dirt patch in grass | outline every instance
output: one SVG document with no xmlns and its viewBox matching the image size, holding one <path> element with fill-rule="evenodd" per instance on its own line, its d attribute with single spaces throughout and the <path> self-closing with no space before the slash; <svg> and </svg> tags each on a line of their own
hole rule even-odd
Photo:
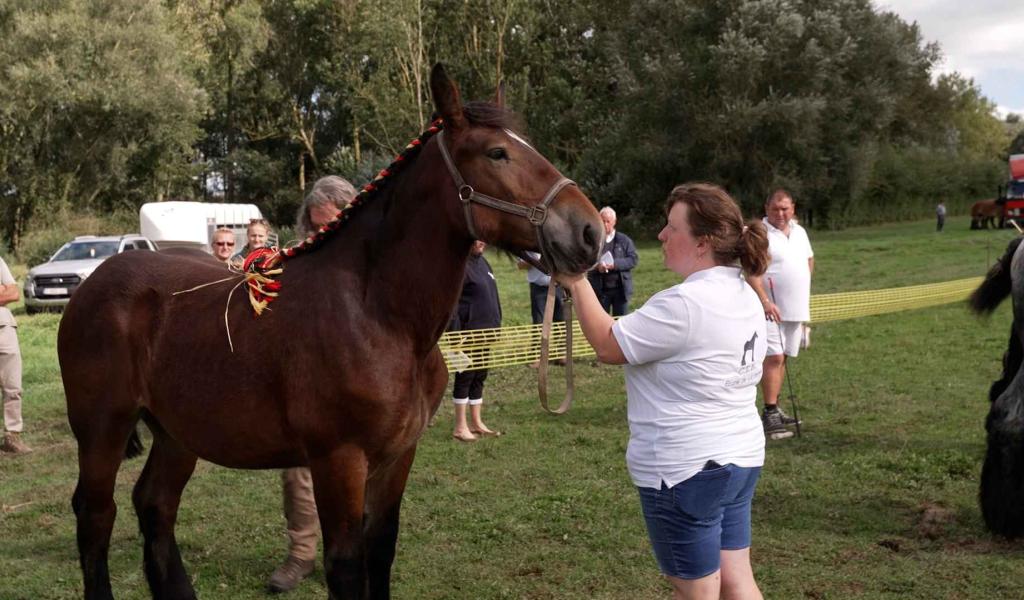
<svg viewBox="0 0 1024 600">
<path fill-rule="evenodd" d="M 916 529 L 917 534 L 921 537 L 931 540 L 935 540 L 945 537 L 951 526 L 955 523 L 956 519 L 954 511 L 935 503 L 924 502 L 919 506 L 919 517 Z"/>
</svg>

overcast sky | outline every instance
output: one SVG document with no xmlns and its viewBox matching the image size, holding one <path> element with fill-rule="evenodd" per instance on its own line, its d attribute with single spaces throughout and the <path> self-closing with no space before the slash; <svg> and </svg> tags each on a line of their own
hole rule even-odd
<svg viewBox="0 0 1024 600">
<path fill-rule="evenodd" d="M 893 11 L 908 22 L 917 22 L 925 40 L 939 42 L 945 59 L 940 68 L 941 72 L 956 71 L 973 78 L 985 95 L 999 106 L 1004 115 L 1007 110 L 1024 115 L 1024 0 L 873 0 L 880 9 Z"/>
</svg>

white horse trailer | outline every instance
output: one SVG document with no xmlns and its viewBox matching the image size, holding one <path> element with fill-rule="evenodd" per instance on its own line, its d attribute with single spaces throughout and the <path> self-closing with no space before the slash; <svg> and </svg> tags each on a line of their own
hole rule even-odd
<svg viewBox="0 0 1024 600">
<path fill-rule="evenodd" d="M 230 229 L 235 235 L 237 249 L 246 245 L 246 231 L 251 219 L 262 219 L 262 214 L 255 204 L 208 203 L 184 201 L 148 202 L 140 208 L 140 226 L 142 235 L 148 238 L 160 249 L 179 247 L 189 247 L 211 252 L 211 241 L 213 232 L 220 228 Z"/>
</svg>

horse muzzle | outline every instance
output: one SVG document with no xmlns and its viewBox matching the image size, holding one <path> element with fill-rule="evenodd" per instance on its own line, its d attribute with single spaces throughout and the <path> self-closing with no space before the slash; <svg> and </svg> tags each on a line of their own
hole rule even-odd
<svg viewBox="0 0 1024 600">
<path fill-rule="evenodd" d="M 563 193 L 566 197 L 553 203 L 546 221 L 542 227 L 539 243 L 547 264 L 552 271 L 557 273 L 578 274 L 589 270 L 598 262 L 600 250 L 602 245 L 603 227 L 598 214 L 586 197 L 578 191 L 570 197 L 568 192 Z"/>
</svg>

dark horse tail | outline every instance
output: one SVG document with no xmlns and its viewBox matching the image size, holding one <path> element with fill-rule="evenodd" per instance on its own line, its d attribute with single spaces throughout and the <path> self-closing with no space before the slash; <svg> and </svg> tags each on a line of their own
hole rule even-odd
<svg viewBox="0 0 1024 600">
<path fill-rule="evenodd" d="M 129 459 L 134 458 L 142 454 L 145 448 L 142 442 L 139 434 L 137 424 L 131 434 L 127 442 L 125 452 L 125 458 Z"/>
<path fill-rule="evenodd" d="M 981 285 L 972 293 L 968 301 L 971 309 L 980 314 L 991 314 L 998 306 L 1011 292 L 1012 283 L 1011 276 L 1011 266 L 1013 257 L 1024 237 L 1017 237 L 1010 242 L 1004 255 L 992 266 Z"/>
<path fill-rule="evenodd" d="M 985 424 L 987 435 L 987 447 L 981 475 L 979 499 L 985 523 L 990 531 L 1011 539 L 1024 537 L 1024 388 L 1016 379 L 1024 359 L 1024 350 L 1015 326 L 1011 332 L 1008 348 L 1003 358 L 1003 372 L 1001 378 L 992 384 L 989 394 L 991 405 Z"/>
<path fill-rule="evenodd" d="M 990 531 L 1011 539 L 1024 536 L 1024 380 L 1019 377 L 1024 358 L 1024 347 L 1021 342 L 1021 324 L 1015 320 L 1011 328 L 1007 350 L 1003 357 L 1003 370 L 1000 378 L 991 385 L 989 392 L 990 410 L 986 420 L 987 446 L 980 482 L 979 499 L 984 520 Z M 1012 291 L 1012 259 L 1024 237 L 1018 237 L 1010 242 L 1005 253 L 990 270 L 982 284 L 971 295 L 969 303 L 974 312 L 990 315 Z"/>
</svg>

